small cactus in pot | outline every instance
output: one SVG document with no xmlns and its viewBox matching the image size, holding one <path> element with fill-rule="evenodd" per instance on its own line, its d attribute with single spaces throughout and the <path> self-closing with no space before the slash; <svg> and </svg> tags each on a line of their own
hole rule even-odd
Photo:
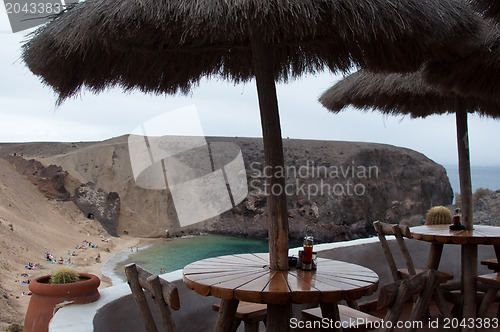
<svg viewBox="0 0 500 332">
<path fill-rule="evenodd" d="M 452 217 L 451 213 L 449 209 L 443 206 L 435 206 L 430 209 L 427 213 L 425 223 L 427 225 L 449 224 L 453 223 L 452 222 Z"/>
<path fill-rule="evenodd" d="M 54 314 L 54 308 L 63 303 L 68 304 L 80 304 L 89 303 L 98 300 L 100 296 L 98 289 L 101 280 L 95 275 L 86 273 L 79 273 L 67 267 L 61 267 L 55 271 L 50 275 L 46 275 L 36 278 L 29 283 L 29 288 L 32 293 L 24 321 L 24 332 L 48 332 L 49 323 Z"/>
<path fill-rule="evenodd" d="M 63 266 L 58 269 L 54 272 L 51 275 L 49 280 L 50 284 L 63 284 L 72 283 L 76 282 L 80 280 L 79 275 L 76 271 L 69 267 Z"/>
</svg>

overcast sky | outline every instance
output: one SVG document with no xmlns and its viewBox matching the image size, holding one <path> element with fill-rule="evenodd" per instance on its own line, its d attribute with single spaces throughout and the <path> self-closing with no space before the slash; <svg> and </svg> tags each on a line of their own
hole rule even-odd
<svg viewBox="0 0 500 332">
<path fill-rule="evenodd" d="M 189 105 L 194 104 L 198 110 L 205 135 L 210 136 L 262 137 L 255 83 L 251 82 L 244 85 L 235 85 L 230 82 L 211 80 L 205 81 L 188 96 L 151 96 L 140 93 L 126 94 L 117 89 L 96 95 L 84 91 L 77 99 L 68 100 L 60 107 L 55 106 L 56 97 L 50 88 L 44 86 L 24 65 L 20 59 L 20 47 L 27 31 L 12 34 L 7 17 L 2 5 L 0 12 L 0 142 L 57 141 L 77 141 L 102 140 L 130 133 L 143 122 L 169 111 Z M 326 72 L 316 76 L 304 77 L 291 83 L 277 86 L 283 138 L 379 142 L 408 148 L 419 151 L 440 164 L 451 165 L 457 164 L 455 116 L 434 116 L 417 120 L 404 117 L 383 116 L 376 112 L 363 112 L 351 109 L 336 115 L 330 113 L 316 101 L 320 94 L 342 77 Z M 500 165 L 500 121 L 474 116 L 469 116 L 469 130 L 472 165 L 483 166 Z"/>
</svg>

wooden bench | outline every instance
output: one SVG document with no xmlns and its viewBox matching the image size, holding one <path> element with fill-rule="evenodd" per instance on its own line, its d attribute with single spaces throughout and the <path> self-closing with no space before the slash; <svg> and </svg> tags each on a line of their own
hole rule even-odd
<svg viewBox="0 0 500 332">
<path fill-rule="evenodd" d="M 368 326 L 379 326 L 375 324 L 383 320 L 378 317 L 371 315 L 344 305 L 338 305 L 341 320 L 344 332 L 352 332 L 365 331 L 369 330 Z M 303 320 L 320 321 L 322 320 L 321 307 L 306 309 L 302 311 Z"/>
<path fill-rule="evenodd" d="M 265 304 L 240 301 L 238 305 L 235 317 L 235 321 L 233 327 L 233 331 L 236 331 L 242 320 L 244 322 L 245 332 L 253 332 L 259 331 L 259 322 L 262 321 L 265 323 L 267 312 L 267 305 Z M 221 302 L 212 305 L 212 309 L 218 312 L 220 308 Z"/>
<path fill-rule="evenodd" d="M 482 259 L 481 264 L 487 266 L 487 268 L 495 272 L 500 272 L 500 271 L 497 258 L 491 258 L 493 259 L 489 259 L 483 260 Z"/>
<path fill-rule="evenodd" d="M 477 280 L 486 284 L 499 287 L 500 289 L 500 273 L 491 273 L 489 274 L 481 275 L 477 277 Z"/>
<path fill-rule="evenodd" d="M 488 274 L 477 276 L 477 282 L 482 283 L 488 287 L 488 289 L 482 301 L 478 310 L 477 317 L 481 318 L 484 317 L 489 308 L 495 299 L 497 299 L 497 294 L 500 289 L 500 273 L 492 273 Z M 497 317 L 500 318 L 500 305 L 497 313 Z"/>
</svg>

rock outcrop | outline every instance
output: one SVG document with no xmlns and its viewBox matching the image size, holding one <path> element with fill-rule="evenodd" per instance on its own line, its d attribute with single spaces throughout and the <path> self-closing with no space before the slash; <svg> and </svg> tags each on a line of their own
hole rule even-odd
<svg viewBox="0 0 500 332">
<path fill-rule="evenodd" d="M 496 226 L 500 226 L 500 190 L 493 191 L 486 189 L 479 188 L 473 195 L 473 217 L 474 223 L 485 225 Z M 452 211 L 458 206 L 454 205 L 455 206 L 450 207 L 451 211 Z"/>
<path fill-rule="evenodd" d="M 73 201 L 86 217 L 98 220 L 104 228 L 110 235 L 117 236 L 116 229 L 120 212 L 120 199 L 118 193 L 114 192 L 109 193 L 102 189 L 98 188 L 91 182 L 83 184 L 69 176 L 67 171 L 63 170 L 61 166 L 51 165 L 44 166 L 41 162 L 31 159 L 27 160 L 17 155 L 8 155 L 4 158 L 11 163 L 18 172 L 26 177 L 47 198 L 65 201 L 69 200 Z M 76 185 L 80 184 L 74 191 L 73 197 L 67 189 L 69 183 Z"/>
<path fill-rule="evenodd" d="M 34 184 L 47 198 L 62 200 L 69 200 L 70 194 L 65 187 L 65 181 L 68 174 L 60 166 L 52 165 L 45 166 L 38 161 L 31 159 L 27 160 L 20 156 L 15 155 L 12 155 L 5 157 L 15 168 L 19 173 L 26 176 L 30 182 Z"/>
<path fill-rule="evenodd" d="M 451 203 L 453 194 L 444 168 L 417 152 L 402 148 L 380 144 L 340 142 L 291 141 L 286 140 L 285 145 L 285 153 L 288 197 L 289 227 L 290 237 L 297 239 L 303 237 L 307 227 L 319 241 L 337 241 L 369 236 L 375 234 L 371 223 L 376 220 L 397 223 L 417 215 L 422 216 L 431 206 Z M 250 191 L 248 197 L 232 210 L 225 213 L 212 226 L 215 231 L 242 236 L 257 234 L 265 237 L 267 226 L 265 178 L 261 151 L 242 143 Z"/>
<path fill-rule="evenodd" d="M 100 188 L 96 188 L 95 184 L 89 182 L 76 189 L 72 200 L 79 209 L 90 219 L 95 219 L 99 221 L 104 228 L 110 235 L 117 236 L 116 227 L 117 228 L 120 211 L 120 198 L 117 192 L 112 192 L 109 193 Z"/>
</svg>

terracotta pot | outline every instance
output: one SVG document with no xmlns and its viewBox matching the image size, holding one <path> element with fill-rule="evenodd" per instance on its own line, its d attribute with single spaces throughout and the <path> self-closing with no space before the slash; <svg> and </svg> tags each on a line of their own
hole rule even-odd
<svg viewBox="0 0 500 332">
<path fill-rule="evenodd" d="M 49 284 L 50 275 L 48 275 L 36 278 L 29 283 L 29 288 L 32 293 L 25 319 L 24 328 L 24 332 L 44 332 L 48 331 L 48 325 L 54 313 L 54 309 L 57 304 L 67 301 L 76 304 L 81 304 L 96 301 L 100 296 L 97 288 L 100 284 L 100 280 L 96 275 L 85 273 L 79 273 L 80 281 L 74 283 L 64 284 Z"/>
</svg>

